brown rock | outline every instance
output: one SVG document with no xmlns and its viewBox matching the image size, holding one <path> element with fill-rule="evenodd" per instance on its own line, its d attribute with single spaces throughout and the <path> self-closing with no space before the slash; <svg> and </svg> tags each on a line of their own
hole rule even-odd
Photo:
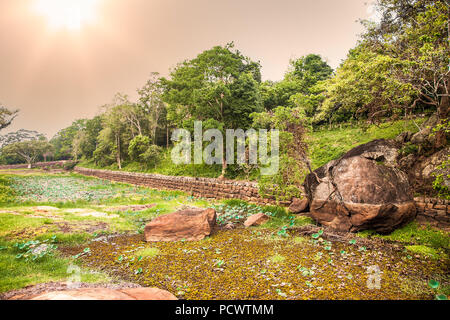
<svg viewBox="0 0 450 320">
<path fill-rule="evenodd" d="M 82 288 L 82 289 L 63 291 L 58 291 L 48 292 L 31 298 L 30 300 L 177 300 L 177 298 L 169 292 L 167 291 L 156 288 L 137 288 L 133 289 L 117 290 L 102 288 Z"/>
<path fill-rule="evenodd" d="M 259 214 L 250 215 L 252 216 L 248 217 L 244 224 L 245 227 L 256 226 L 261 225 L 265 223 L 271 218 L 263 213 L 257 213 Z"/>
<path fill-rule="evenodd" d="M 192 241 L 197 241 L 203 239 L 211 234 L 216 223 L 216 211 L 213 209 L 189 209 L 179 211 L 169 214 L 160 216 L 154 219 L 145 226 L 145 237 L 146 241 L 177 241 L 181 240 Z"/>
<path fill-rule="evenodd" d="M 305 182 L 305 186 L 310 202 L 310 216 L 323 225 L 342 231 L 349 231 L 353 232 L 370 229 L 383 233 L 389 233 L 402 224 L 413 219 L 416 215 L 416 208 L 411 187 L 406 174 L 395 167 L 395 148 L 392 143 L 382 140 L 376 140 L 364 145 L 360 146 L 350 151 L 340 159 L 332 161 L 308 176 Z"/>
<path fill-rule="evenodd" d="M 136 300 L 177 300 L 176 296 L 165 290 L 163 290 L 156 288 L 133 288 L 129 289 L 124 289 L 120 291 L 130 296 Z"/>
<path fill-rule="evenodd" d="M 301 199 L 295 198 L 294 198 L 291 205 L 289 207 L 289 212 L 296 214 L 308 211 L 309 205 L 309 200 L 306 198 Z"/>
</svg>

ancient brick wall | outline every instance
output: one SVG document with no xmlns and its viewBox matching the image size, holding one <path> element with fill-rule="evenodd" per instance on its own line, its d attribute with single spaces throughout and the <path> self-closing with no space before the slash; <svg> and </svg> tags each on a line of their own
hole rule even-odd
<svg viewBox="0 0 450 320">
<path fill-rule="evenodd" d="M 420 197 L 415 198 L 418 215 L 418 219 L 429 222 L 432 224 L 442 226 L 450 226 L 450 201 L 448 200 L 434 198 Z"/>
<path fill-rule="evenodd" d="M 225 180 L 210 178 L 202 178 L 175 176 L 168 176 L 156 174 L 137 173 L 116 171 L 91 169 L 76 167 L 74 171 L 81 174 L 89 176 L 93 176 L 104 179 L 149 187 L 159 189 L 186 191 L 194 196 L 215 199 L 239 199 L 254 203 L 263 204 L 275 204 L 275 199 L 263 199 L 259 196 L 257 183 L 244 181 Z M 286 201 L 285 206 L 291 203 Z"/>
</svg>

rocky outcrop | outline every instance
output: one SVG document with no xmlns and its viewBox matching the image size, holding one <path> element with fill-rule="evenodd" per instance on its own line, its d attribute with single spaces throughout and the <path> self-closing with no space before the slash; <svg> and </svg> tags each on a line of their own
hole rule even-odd
<svg viewBox="0 0 450 320">
<path fill-rule="evenodd" d="M 308 175 L 305 182 L 305 189 L 310 202 L 310 216 L 323 225 L 342 231 L 350 231 L 354 232 L 369 229 L 375 230 L 381 233 L 389 233 L 404 223 L 414 218 L 416 214 L 416 209 L 411 188 L 406 174 L 400 170 L 396 168 L 396 159 L 398 155 L 398 147 L 394 141 L 376 140 L 367 144 L 356 147 L 340 158 L 331 162 Z"/>
<path fill-rule="evenodd" d="M 261 225 L 265 223 L 271 218 L 263 213 L 257 213 L 259 214 L 250 215 L 252 216 L 248 217 L 244 224 L 245 227 L 256 226 Z"/>
<path fill-rule="evenodd" d="M 81 289 L 62 291 L 54 291 L 41 294 L 31 298 L 30 300 L 178 300 L 174 295 L 167 291 L 156 288 L 139 288 L 116 290 L 104 288 L 81 288 Z"/>
<path fill-rule="evenodd" d="M 146 241 L 178 241 L 182 240 L 191 241 L 197 241 L 203 239 L 211 234 L 216 224 L 216 211 L 213 209 L 189 209 L 178 211 L 173 213 L 160 216 L 154 219 L 145 226 L 145 237 Z"/>
</svg>

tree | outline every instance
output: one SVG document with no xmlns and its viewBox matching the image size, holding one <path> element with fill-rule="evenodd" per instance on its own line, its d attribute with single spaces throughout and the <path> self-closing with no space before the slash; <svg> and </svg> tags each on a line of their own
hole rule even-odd
<svg viewBox="0 0 450 320">
<path fill-rule="evenodd" d="M 272 110 L 278 106 L 291 107 L 301 107 L 305 109 L 308 117 L 313 117 L 321 99 L 317 97 L 318 91 L 316 87 L 317 83 L 330 78 L 334 70 L 317 54 L 310 54 L 290 61 L 288 70 L 285 75 L 283 80 L 275 83 L 267 81 L 261 85 L 261 89 L 265 110 Z"/>
<path fill-rule="evenodd" d="M 50 141 L 54 149 L 54 157 L 59 160 L 66 160 L 72 158 L 73 154 L 73 142 L 79 131 L 85 130 L 87 119 L 81 119 L 73 122 L 70 126 L 59 131 Z"/>
<path fill-rule="evenodd" d="M 43 154 L 50 150 L 52 146 L 48 142 L 45 137 L 41 136 L 37 139 L 34 139 L 25 141 L 15 142 L 4 147 L 3 147 L 1 151 L 3 156 L 7 157 L 12 155 L 16 155 L 20 157 L 28 164 L 28 168 L 30 169 L 32 168 L 32 164 L 36 162 L 39 157 L 43 156 Z"/>
<path fill-rule="evenodd" d="M 131 115 L 137 111 L 134 109 L 135 105 L 129 101 L 127 95 L 116 94 L 112 103 L 104 106 L 106 110 L 102 116 L 102 129 L 99 133 L 97 141 L 97 147 L 94 153 L 94 159 L 98 162 L 103 163 L 108 162 L 114 157 L 118 167 L 121 170 L 123 158 L 128 156 L 127 151 L 129 142 L 137 135 L 142 128 L 140 122 L 140 118 L 136 115 Z"/>
<path fill-rule="evenodd" d="M 318 99 L 324 102 L 318 108 L 314 122 L 319 123 L 323 121 L 335 122 L 346 121 L 351 118 L 368 118 L 373 122 L 383 116 L 388 116 L 398 113 L 402 114 L 413 102 L 416 92 L 411 85 L 396 78 L 393 66 L 400 66 L 403 62 L 386 54 L 372 52 L 366 45 L 360 44 L 359 46 L 351 50 L 347 58 L 337 70 L 334 78 L 318 83 L 317 87 L 319 94 Z"/>
<path fill-rule="evenodd" d="M 305 141 L 305 130 L 304 126 L 305 118 L 304 110 L 300 108 L 277 107 L 273 110 L 266 112 L 252 114 L 254 128 L 271 129 L 275 129 L 279 130 L 279 169 L 274 175 L 260 175 L 258 182 L 261 196 L 273 196 L 278 201 L 289 200 L 293 197 L 301 197 L 301 187 L 307 168 L 311 173 L 311 168 L 307 154 L 307 145 Z"/>
<path fill-rule="evenodd" d="M 159 125 L 160 125 L 162 116 L 165 114 L 166 105 L 162 99 L 163 91 L 163 87 L 159 78 L 159 73 L 153 72 L 150 78 L 142 88 L 138 90 L 139 98 L 139 103 L 138 105 L 141 111 L 142 116 L 147 122 L 149 134 L 154 144 L 156 144 L 156 132 Z"/>
<path fill-rule="evenodd" d="M 81 156 L 86 159 L 90 159 L 93 158 L 93 154 L 97 147 L 97 138 L 99 134 L 102 129 L 102 116 L 96 116 L 92 119 L 86 120 L 85 127 L 80 138 L 79 144 Z"/>
<path fill-rule="evenodd" d="M 168 119 L 175 125 L 188 128 L 193 124 L 193 120 L 208 121 L 215 124 L 217 129 L 234 129 L 239 128 L 246 129 L 251 125 L 250 113 L 262 111 L 262 102 L 259 90 L 259 84 L 261 80 L 260 64 L 252 61 L 247 57 L 243 56 L 238 50 L 234 50 L 233 43 L 223 46 L 217 46 L 203 52 L 193 59 L 185 61 L 177 66 L 170 76 L 170 80 L 163 78 L 161 81 L 165 89 L 163 99 L 168 105 Z M 227 168 L 225 153 L 223 151 L 222 168 L 222 175 L 224 175 Z"/>
<path fill-rule="evenodd" d="M 382 16 L 380 24 L 365 22 L 368 31 L 363 35 L 363 44 L 375 54 L 382 55 L 393 61 L 389 70 L 390 76 L 403 85 L 411 88 L 416 93 L 411 108 L 419 104 L 431 106 L 436 110 L 440 123 L 448 125 L 448 115 L 450 86 L 449 79 L 449 61 L 450 57 L 449 42 L 449 1 L 435 0 L 378 0 L 377 4 Z M 436 148 L 446 145 L 446 137 L 445 130 L 441 128 L 436 135 L 435 144 Z"/>
<path fill-rule="evenodd" d="M 5 107 L 0 105 L 0 130 L 4 129 L 9 126 L 12 122 L 17 116 L 19 111 L 17 110 L 12 111 Z"/>
</svg>

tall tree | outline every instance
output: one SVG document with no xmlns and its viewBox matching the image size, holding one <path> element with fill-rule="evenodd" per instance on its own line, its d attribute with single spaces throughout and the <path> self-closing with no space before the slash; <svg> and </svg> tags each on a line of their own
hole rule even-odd
<svg viewBox="0 0 450 320">
<path fill-rule="evenodd" d="M 159 73 L 153 72 L 150 78 L 142 88 L 138 90 L 139 97 L 139 101 L 138 106 L 140 109 L 142 114 L 142 118 L 146 120 L 148 127 L 149 134 L 155 145 L 156 143 L 156 133 L 157 129 L 161 123 L 162 117 L 165 113 L 166 105 L 162 99 L 163 87 L 160 82 Z"/>
<path fill-rule="evenodd" d="M 3 147 L 1 150 L 2 157 L 18 156 L 28 164 L 28 168 L 31 168 L 33 163 L 34 163 L 47 152 L 51 150 L 52 146 L 48 142 L 46 138 L 42 134 L 37 134 L 33 136 L 29 134 L 24 138 L 23 131 L 17 133 L 17 137 L 15 139 L 11 139 L 10 141 L 15 140 L 15 141 Z M 30 130 L 28 133 L 32 133 Z"/>
<path fill-rule="evenodd" d="M 232 129 L 239 128 L 246 129 L 251 125 L 250 113 L 262 111 L 262 103 L 258 85 L 261 81 L 260 64 L 252 61 L 243 55 L 238 50 L 234 50 L 233 43 L 223 46 L 217 46 L 203 52 L 193 59 L 179 64 L 171 74 L 170 79 L 161 79 L 165 89 L 163 97 L 168 104 L 168 119 L 178 126 L 190 127 L 195 119 L 214 123 L 217 129 Z M 225 152 L 223 152 L 222 167 L 222 175 L 224 175 L 227 167 Z"/>
</svg>

